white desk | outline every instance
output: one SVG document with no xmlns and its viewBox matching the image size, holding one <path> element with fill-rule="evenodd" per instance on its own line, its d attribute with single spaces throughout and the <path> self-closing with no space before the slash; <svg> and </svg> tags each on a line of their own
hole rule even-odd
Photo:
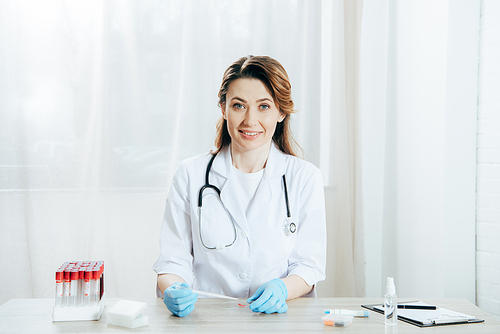
<svg viewBox="0 0 500 334">
<path fill-rule="evenodd" d="M 239 309 L 225 309 L 222 304 L 227 300 L 217 299 L 199 299 L 193 312 L 184 318 L 173 317 L 160 299 L 135 299 L 147 303 L 148 307 L 142 314 L 149 316 L 149 326 L 134 329 L 108 326 L 106 320 L 106 310 L 121 299 L 109 298 L 100 321 L 68 322 L 52 322 L 52 310 L 54 299 L 13 299 L 0 306 L 0 333 L 66 333 L 70 332 L 89 333 L 114 332 L 189 332 L 212 333 L 230 332 L 237 333 L 256 332 L 294 332 L 339 331 L 346 333 L 381 333 L 386 334 L 405 333 L 450 333 L 500 333 L 500 322 L 465 299 L 421 299 L 422 301 L 442 307 L 472 315 L 485 320 L 484 323 L 441 326 L 429 328 L 420 328 L 400 321 L 395 328 L 385 326 L 383 315 L 370 311 L 370 318 L 354 318 L 353 324 L 345 328 L 325 326 L 321 320 L 324 309 L 341 308 L 364 310 L 359 305 L 381 303 L 383 299 L 363 298 L 304 298 L 288 301 L 289 309 L 287 313 L 266 315 L 252 312 L 247 307 Z"/>
</svg>

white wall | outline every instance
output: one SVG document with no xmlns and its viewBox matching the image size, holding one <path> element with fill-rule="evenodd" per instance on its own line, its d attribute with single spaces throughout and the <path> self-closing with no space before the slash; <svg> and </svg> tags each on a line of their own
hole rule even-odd
<svg viewBox="0 0 500 334">
<path fill-rule="evenodd" d="M 362 80 L 364 213 L 366 230 L 367 297 L 381 297 L 385 289 L 385 277 L 394 276 L 399 296 L 411 298 L 438 297 L 460 297 L 475 301 L 475 158 L 477 91 L 477 66 L 479 31 L 479 2 L 467 1 L 430 1 L 380 1 L 386 8 L 365 1 L 364 21 L 372 15 L 372 28 L 367 20 L 363 31 L 370 42 L 363 44 L 362 73 L 366 75 Z M 370 14 L 370 10 L 382 12 L 376 15 Z"/>
<path fill-rule="evenodd" d="M 481 4 L 481 24 L 480 47 L 479 78 L 478 118 L 477 137 L 477 266 L 477 303 L 480 308 L 491 313 L 500 319 L 500 2 L 496 0 L 483 0 Z"/>
</svg>

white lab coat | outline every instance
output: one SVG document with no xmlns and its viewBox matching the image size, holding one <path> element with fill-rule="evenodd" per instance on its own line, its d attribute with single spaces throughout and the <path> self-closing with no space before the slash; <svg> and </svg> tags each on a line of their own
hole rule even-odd
<svg viewBox="0 0 500 334">
<path fill-rule="evenodd" d="M 241 191 L 236 185 L 235 177 L 231 172 L 232 161 L 229 147 L 219 153 L 212 165 L 209 182 L 221 189 L 221 199 L 234 220 L 237 238 L 232 246 L 219 250 L 208 250 L 201 244 L 198 216 L 198 191 L 205 183 L 206 168 L 211 156 L 207 153 L 184 161 L 176 171 L 167 200 L 160 238 L 160 255 L 153 268 L 158 274 L 171 273 L 182 277 L 192 288 L 242 298 L 250 297 L 260 285 L 275 278 L 283 278 L 293 274 L 302 277 L 307 284 L 312 286 L 325 279 L 326 245 L 325 204 L 321 171 L 310 163 L 283 153 L 272 144 L 264 173 L 253 200 L 245 213 L 238 195 Z M 205 244 L 209 247 L 232 242 L 234 231 L 229 219 L 217 219 L 224 214 L 222 205 L 214 202 L 206 203 L 204 198 L 202 213 L 203 220 L 202 231 Z M 284 234 L 283 228 L 286 218 L 286 208 L 282 175 L 286 177 L 292 221 L 297 225 L 297 231 L 289 237 Z M 162 292 L 158 290 L 158 296 L 162 297 Z"/>
</svg>

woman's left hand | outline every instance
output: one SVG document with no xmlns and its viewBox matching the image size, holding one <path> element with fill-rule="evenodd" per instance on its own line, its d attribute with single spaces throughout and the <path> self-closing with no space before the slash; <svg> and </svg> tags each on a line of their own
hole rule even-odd
<svg viewBox="0 0 500 334">
<path fill-rule="evenodd" d="M 286 300 L 288 296 L 288 291 L 286 286 L 281 279 L 274 279 L 260 286 L 257 290 L 247 301 L 247 302 L 252 304 L 248 307 L 253 311 L 256 312 L 262 312 L 267 314 L 272 313 L 283 313 L 287 311 L 288 307 L 286 303 Z"/>
</svg>

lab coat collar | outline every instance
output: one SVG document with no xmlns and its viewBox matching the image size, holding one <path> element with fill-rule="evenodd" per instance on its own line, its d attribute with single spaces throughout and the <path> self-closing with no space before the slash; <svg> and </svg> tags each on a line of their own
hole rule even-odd
<svg viewBox="0 0 500 334">
<path fill-rule="evenodd" d="M 222 176 L 226 178 L 229 178 L 230 172 L 231 171 L 232 159 L 230 151 L 230 145 L 227 147 L 219 153 L 218 154 L 214 161 L 212 165 L 212 170 Z"/>
<path fill-rule="evenodd" d="M 257 189 L 254 202 L 250 206 L 246 215 L 242 206 L 239 200 L 239 189 L 234 186 L 234 179 L 231 175 L 231 170 L 232 160 L 229 147 L 220 152 L 213 162 L 212 169 L 220 175 L 226 178 L 226 181 L 221 188 L 221 197 L 231 215 L 232 215 L 237 225 L 243 230 L 249 232 L 248 223 L 254 220 L 269 209 L 266 204 L 270 202 L 271 198 L 278 195 L 282 187 L 271 187 L 271 182 L 277 178 L 281 178 L 286 171 L 287 167 L 286 162 L 286 156 L 272 143 L 262 180 Z"/>
<path fill-rule="evenodd" d="M 282 177 L 283 174 L 285 174 L 287 168 L 286 159 L 286 154 L 280 151 L 273 142 L 271 148 L 269 156 L 266 165 L 266 170 L 265 174 L 267 174 L 267 178 L 272 179 L 279 177 Z"/>
<path fill-rule="evenodd" d="M 269 156 L 267 161 L 264 176 L 264 178 L 269 179 L 273 179 L 277 177 L 281 177 L 286 171 L 286 154 L 280 151 L 273 142 L 271 145 Z M 230 151 L 230 145 L 220 152 L 213 162 L 212 169 L 220 175 L 226 178 L 230 178 L 231 171 L 232 159 Z"/>
</svg>

